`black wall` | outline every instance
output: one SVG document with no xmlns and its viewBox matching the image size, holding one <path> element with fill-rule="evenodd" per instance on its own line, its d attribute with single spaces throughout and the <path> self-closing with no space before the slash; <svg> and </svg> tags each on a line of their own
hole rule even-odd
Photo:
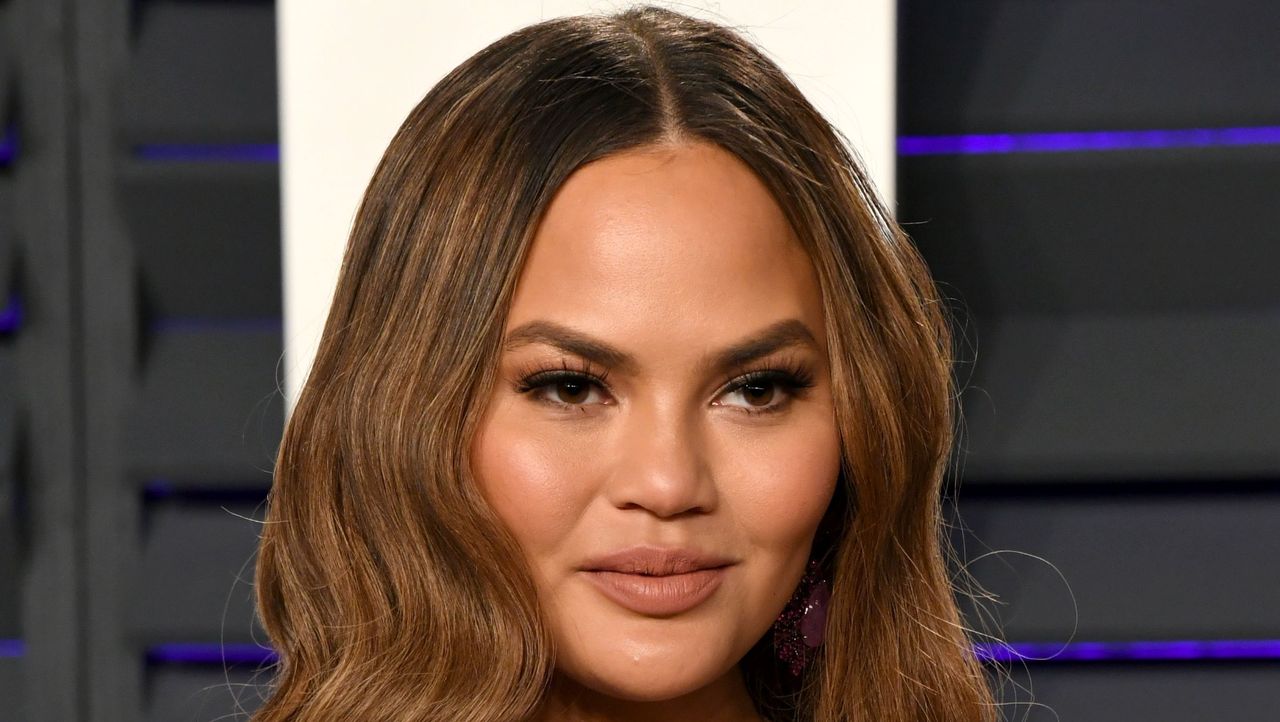
<svg viewBox="0 0 1280 722">
<path fill-rule="evenodd" d="M 963 473 L 955 539 L 970 570 L 1003 601 L 970 605 L 970 622 L 1016 643 L 1037 643 L 1032 656 L 1054 659 L 995 666 L 1029 689 L 1007 688 L 1010 720 L 1273 719 L 1280 689 L 1280 644 L 1223 645 L 1224 640 L 1280 640 L 1280 4 L 1242 1 L 912 0 L 899 4 L 899 217 L 920 246 L 950 299 L 963 338 L 958 373 L 964 388 L 965 446 L 955 458 Z M 968 136 L 970 152 L 904 153 L 928 145 L 909 139 Z M 1230 145 L 1249 133 L 1158 134 L 1137 131 L 1253 128 L 1251 145 Z M 1031 146 L 1052 152 L 976 152 Z"/>
<path fill-rule="evenodd" d="M 276 373 L 282 345 L 274 6 L 272 2 L 175 0 L 9 0 L 0 4 L 6 42 L 0 45 L 1 119 L 18 148 L 0 170 L 0 266 L 4 296 L 22 307 L 21 321 L 0 340 L 0 453 L 0 701 L 0 720 L 209 720 L 255 706 L 256 691 L 235 686 L 251 679 L 255 633 L 251 585 L 253 553 L 283 414 Z"/>
</svg>

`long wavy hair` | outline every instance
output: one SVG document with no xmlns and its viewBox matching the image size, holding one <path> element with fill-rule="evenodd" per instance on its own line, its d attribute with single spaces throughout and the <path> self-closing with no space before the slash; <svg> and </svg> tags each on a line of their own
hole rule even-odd
<svg viewBox="0 0 1280 722">
<path fill-rule="evenodd" d="M 740 662 L 758 711 L 770 719 L 976 722 L 995 719 L 990 691 L 959 618 L 944 553 L 939 494 L 954 431 L 950 335 L 937 290 L 916 250 L 882 205 L 848 144 L 772 61 L 732 28 L 646 5 L 610 15 L 551 19 L 511 33 L 469 58 L 434 86 L 403 122 L 378 165 L 357 213 L 317 355 L 283 434 L 256 569 L 257 609 L 280 659 L 255 722 L 358 720 L 483 721 L 524 719 L 537 712 L 555 666 L 555 650 L 519 547 L 481 495 L 469 468 L 468 449 L 496 375 L 507 307 L 537 224 L 558 188 L 582 165 L 628 149 L 690 141 L 713 142 L 740 157 L 771 190 L 811 257 L 821 286 L 843 466 L 829 515 L 836 531 L 818 540 L 833 582 L 825 645 L 797 683 L 780 674 L 764 639 Z"/>
</svg>

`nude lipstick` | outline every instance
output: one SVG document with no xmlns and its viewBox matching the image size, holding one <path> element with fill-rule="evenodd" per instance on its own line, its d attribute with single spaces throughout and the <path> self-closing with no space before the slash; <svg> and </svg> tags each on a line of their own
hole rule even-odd
<svg viewBox="0 0 1280 722">
<path fill-rule="evenodd" d="M 694 608 L 711 597 L 722 582 L 728 570 L 735 562 L 731 558 L 690 549 L 650 547 L 634 547 L 592 559 L 582 566 L 581 570 L 603 595 L 624 608 L 642 615 L 660 617 L 677 615 Z"/>
</svg>

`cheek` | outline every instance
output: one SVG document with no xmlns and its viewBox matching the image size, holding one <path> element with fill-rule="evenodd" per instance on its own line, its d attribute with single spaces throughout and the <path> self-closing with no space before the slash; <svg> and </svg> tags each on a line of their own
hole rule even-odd
<svg viewBox="0 0 1280 722">
<path fill-rule="evenodd" d="M 755 545 L 788 556 L 798 553 L 816 529 L 834 493 L 840 462 L 839 440 L 833 423 L 794 424 L 784 431 L 765 433 L 751 443 L 732 441 L 732 452 L 738 460 L 735 465 L 738 470 L 733 476 L 731 499 L 737 521 Z"/>
<path fill-rule="evenodd" d="M 840 449 L 838 435 L 832 423 L 794 426 L 785 433 L 776 433 L 751 444 L 738 444 L 739 473 L 735 474 L 731 491 L 736 521 L 755 561 L 743 566 L 742 583 L 744 644 L 748 646 L 764 634 L 792 595 L 806 568 L 814 535 L 835 491 L 840 465 Z"/>
<path fill-rule="evenodd" d="M 564 443 L 562 439 L 540 434 L 527 423 L 500 407 L 491 412 L 482 423 L 472 447 L 472 466 L 479 486 L 486 499 L 536 565 L 540 557 L 553 552 L 578 524 L 590 500 L 589 484 L 583 482 L 590 477 L 589 460 L 582 451 Z"/>
</svg>

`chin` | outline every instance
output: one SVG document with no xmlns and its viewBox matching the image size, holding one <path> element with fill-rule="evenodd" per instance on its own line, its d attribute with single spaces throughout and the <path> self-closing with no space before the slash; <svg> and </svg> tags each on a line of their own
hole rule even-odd
<svg viewBox="0 0 1280 722">
<path fill-rule="evenodd" d="M 714 673 L 696 675 L 669 670 L 651 675 L 634 670 L 630 672 L 619 670 L 615 673 L 605 670 L 597 670 L 589 676 L 575 680 L 580 684 L 612 698 L 633 702 L 658 702 L 676 699 L 694 692 L 706 686 L 723 674 L 723 670 L 718 670 Z"/>
<path fill-rule="evenodd" d="M 564 666 L 564 672 L 586 687 L 615 698 L 637 702 L 654 702 L 674 699 L 696 691 L 716 681 L 734 666 L 735 661 L 729 656 L 706 653 L 710 650 L 692 650 L 685 644 L 655 646 L 618 643 L 608 655 L 604 649 Z"/>
</svg>

